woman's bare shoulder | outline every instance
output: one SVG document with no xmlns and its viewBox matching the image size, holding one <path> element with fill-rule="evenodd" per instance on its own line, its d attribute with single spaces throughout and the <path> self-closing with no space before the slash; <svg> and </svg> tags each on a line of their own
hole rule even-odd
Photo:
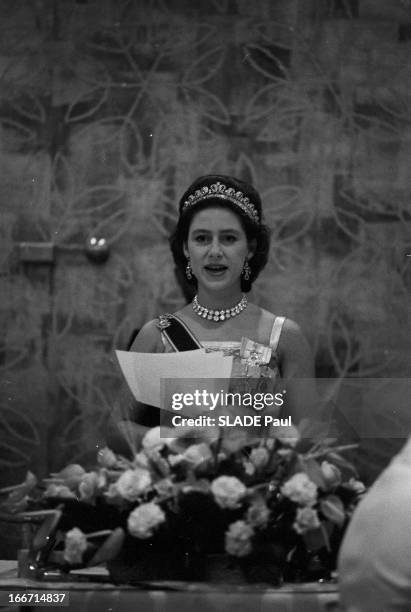
<svg viewBox="0 0 411 612">
<path fill-rule="evenodd" d="M 284 315 L 276 314 L 262 308 L 260 308 L 261 312 L 261 320 L 265 322 L 266 326 L 271 326 L 271 330 L 276 322 L 281 322 L 278 320 L 283 319 L 278 347 L 280 353 L 289 352 L 293 352 L 302 348 L 306 351 L 307 342 L 300 326 L 297 322 Z"/>
<path fill-rule="evenodd" d="M 286 316 L 283 325 L 283 332 L 289 336 L 290 337 L 295 337 L 293 338 L 301 337 L 303 334 L 302 330 L 299 324 L 295 321 L 287 317 Z"/>
<path fill-rule="evenodd" d="M 291 330 L 291 332 L 295 331 L 300 330 L 299 325 L 293 320 L 288 317 L 282 313 L 275 313 L 255 304 L 252 304 L 253 307 L 259 311 L 261 317 L 265 318 L 267 320 L 271 320 L 273 323 L 275 319 L 282 318 L 284 319 L 283 329 Z"/>
<path fill-rule="evenodd" d="M 130 351 L 148 353 L 156 353 L 164 351 L 164 346 L 162 342 L 160 329 L 158 326 L 159 319 L 153 319 L 145 324 L 141 329 L 137 335 L 130 348 Z"/>
<path fill-rule="evenodd" d="M 282 332 L 289 336 L 294 336 L 296 337 L 302 334 L 301 328 L 298 323 L 293 320 L 282 314 L 274 313 L 254 304 L 252 305 L 258 310 L 260 314 L 260 318 L 265 320 L 273 325 L 276 320 L 280 319 L 284 319 L 282 326 Z"/>
<path fill-rule="evenodd" d="M 307 341 L 303 332 L 299 324 L 294 320 L 284 316 L 284 320 L 281 331 L 280 342 L 279 348 L 285 349 L 294 350 L 298 347 L 304 346 L 305 349 Z"/>
</svg>

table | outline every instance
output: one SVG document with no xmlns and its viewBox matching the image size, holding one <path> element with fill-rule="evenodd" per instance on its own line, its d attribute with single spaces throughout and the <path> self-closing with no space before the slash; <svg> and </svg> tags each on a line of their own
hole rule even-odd
<svg viewBox="0 0 411 612">
<path fill-rule="evenodd" d="M 68 582 L 39 582 L 17 577 L 17 564 L 13 562 L 0 561 L 0 594 L 4 603 L 7 591 L 23 591 L 28 589 L 38 591 L 51 590 L 55 592 L 68 591 L 70 602 L 68 607 L 58 607 L 63 612 L 130 612 L 134 610 L 142 612 L 230 612 L 343 612 L 338 603 L 338 590 L 335 584 L 306 583 L 295 585 L 285 585 L 279 589 L 268 588 L 263 590 L 253 585 L 237 587 L 232 585 L 228 587 L 206 583 L 189 584 L 181 590 L 174 590 L 173 583 L 157 584 L 155 589 L 151 588 L 143 589 L 125 586 L 116 586 L 109 583 L 75 580 Z M 55 607 L 37 606 L 31 607 L 21 607 L 21 611 L 56 610 Z M 15 606 L 0 606 L 0 612 L 16 612 L 19 608 Z"/>
</svg>

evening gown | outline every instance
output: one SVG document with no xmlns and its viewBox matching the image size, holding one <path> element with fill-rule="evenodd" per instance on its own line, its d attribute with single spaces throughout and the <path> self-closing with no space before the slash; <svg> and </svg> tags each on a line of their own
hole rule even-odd
<svg viewBox="0 0 411 612">
<path fill-rule="evenodd" d="M 276 316 L 273 321 L 270 333 L 265 343 L 260 343 L 248 338 L 242 338 L 242 341 L 207 341 L 197 340 L 198 344 L 208 352 L 219 351 L 233 357 L 233 365 L 230 392 L 240 391 L 241 381 L 247 380 L 253 383 L 252 388 L 254 392 L 265 392 L 272 391 L 281 377 L 281 366 L 278 354 L 278 346 L 285 318 L 281 316 Z M 143 425 L 151 427 L 157 426 L 160 422 L 160 409 L 146 405 L 143 409 L 140 404 L 135 420 Z M 177 348 L 168 341 L 166 334 L 162 333 L 162 341 L 165 353 L 175 352 Z"/>
</svg>

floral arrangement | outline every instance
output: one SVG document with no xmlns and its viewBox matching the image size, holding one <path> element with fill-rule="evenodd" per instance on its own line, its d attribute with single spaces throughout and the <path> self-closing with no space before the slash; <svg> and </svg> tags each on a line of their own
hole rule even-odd
<svg viewBox="0 0 411 612">
<path fill-rule="evenodd" d="M 107 447 L 98 450 L 96 466 L 88 470 L 74 463 L 39 483 L 30 472 L 24 483 L 0 492 L 0 508 L 31 520 L 41 517 L 41 524 L 33 540 L 33 553 L 37 566 L 54 564 L 64 569 L 105 562 L 112 565 L 119 562 L 130 570 L 124 581 L 153 577 L 207 579 L 207 558 L 214 555 L 224 556 L 228 566 L 241 567 L 246 579 L 277 584 L 283 580 L 301 580 L 329 576 L 334 567 L 339 544 L 352 512 L 365 489 L 354 468 L 340 453 L 347 447 L 333 446 L 332 441 L 320 436 L 307 438 L 307 422 L 298 427 L 270 428 L 269 436 L 255 438 L 243 429 L 224 430 L 204 429 L 200 438 L 198 429 L 157 427 L 141 434 L 138 449 L 128 457 L 116 453 Z M 146 576 L 136 570 L 140 559 L 146 570 Z"/>
</svg>

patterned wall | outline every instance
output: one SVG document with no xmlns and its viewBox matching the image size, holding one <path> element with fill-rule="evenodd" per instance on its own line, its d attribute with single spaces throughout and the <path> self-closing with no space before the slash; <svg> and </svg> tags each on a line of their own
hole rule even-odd
<svg viewBox="0 0 411 612">
<path fill-rule="evenodd" d="M 113 404 L 118 380 L 111 349 L 125 346 L 130 332 L 160 312 L 172 310 L 183 303 L 183 294 L 176 282 L 167 243 L 179 195 L 196 176 L 210 172 L 231 173 L 254 182 L 263 195 L 267 221 L 273 230 L 271 262 L 256 285 L 254 298 L 263 306 L 296 319 L 301 324 L 316 354 L 319 376 L 407 377 L 410 373 L 411 324 L 409 304 L 411 277 L 411 221 L 410 128 L 411 6 L 407 0 L 167 0 L 0 0 L 0 231 L 1 399 L 0 461 L 4 483 L 14 482 L 30 466 L 41 475 L 69 460 L 82 460 L 103 438 L 105 423 Z M 95 264 L 84 255 L 84 244 L 91 236 L 107 239 L 111 254 L 106 263 Z M 377 471 L 393 450 L 378 443 L 371 461 Z M 353 419 L 364 408 L 358 403 L 347 408 Z M 20 242 L 36 243 L 30 252 L 19 249 Z"/>
</svg>

